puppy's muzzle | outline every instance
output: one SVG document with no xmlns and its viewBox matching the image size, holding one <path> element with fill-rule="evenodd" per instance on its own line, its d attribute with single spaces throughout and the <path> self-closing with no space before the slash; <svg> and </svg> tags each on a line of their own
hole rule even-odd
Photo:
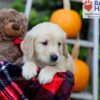
<svg viewBox="0 0 100 100">
<path fill-rule="evenodd" d="M 58 56 L 55 54 L 51 54 L 50 57 L 50 61 L 55 62 L 58 60 Z"/>
</svg>

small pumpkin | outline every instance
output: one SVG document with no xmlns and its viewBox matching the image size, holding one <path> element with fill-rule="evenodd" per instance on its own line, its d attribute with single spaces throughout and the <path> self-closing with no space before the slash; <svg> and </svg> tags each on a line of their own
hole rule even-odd
<svg viewBox="0 0 100 100">
<path fill-rule="evenodd" d="M 75 83 L 73 91 L 75 92 L 79 92 L 84 90 L 87 86 L 89 79 L 89 69 L 87 64 L 81 60 L 79 59 L 77 59 L 75 60 L 76 70 L 74 74 L 75 79 Z"/>
<path fill-rule="evenodd" d="M 62 26 L 62 28 L 66 33 L 68 38 L 72 38 L 76 37 L 79 33 L 81 29 L 82 23 L 81 17 L 80 16 L 76 11 L 68 9 L 61 9 L 57 10 L 54 12 L 53 13 L 51 16 L 50 21 L 54 23 L 59 25 L 61 28 Z"/>
<path fill-rule="evenodd" d="M 90 74 L 89 70 L 89 66 L 83 61 L 78 58 L 80 46 L 79 36 L 77 39 L 77 41 L 74 47 L 72 52 L 72 56 L 74 60 L 76 67 L 76 69 L 74 73 L 75 83 L 73 91 L 75 92 L 79 92 L 84 90 L 87 86 L 89 79 L 89 74 Z"/>
</svg>

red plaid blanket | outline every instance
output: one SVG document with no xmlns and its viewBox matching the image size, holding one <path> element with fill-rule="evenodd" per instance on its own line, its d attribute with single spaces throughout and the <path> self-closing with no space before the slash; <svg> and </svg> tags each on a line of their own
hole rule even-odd
<svg viewBox="0 0 100 100">
<path fill-rule="evenodd" d="M 53 81 L 51 83 L 43 85 L 39 84 L 38 80 L 35 80 L 37 79 L 33 77 L 31 80 L 27 81 L 22 78 L 21 73 L 21 66 L 23 65 L 14 65 L 9 62 L 0 62 L 0 100 L 68 100 L 68 98 L 69 98 L 72 91 L 72 90 L 74 83 L 74 79 L 73 74 L 69 72 L 63 73 L 57 73 L 54 77 Z"/>
</svg>

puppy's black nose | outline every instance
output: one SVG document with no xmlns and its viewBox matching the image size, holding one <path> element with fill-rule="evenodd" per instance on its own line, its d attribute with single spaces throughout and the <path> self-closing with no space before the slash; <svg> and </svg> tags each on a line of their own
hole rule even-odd
<svg viewBox="0 0 100 100">
<path fill-rule="evenodd" d="M 56 54 L 52 54 L 51 56 L 50 54 L 50 60 L 55 62 L 56 60 L 57 62 L 58 56 Z"/>
</svg>

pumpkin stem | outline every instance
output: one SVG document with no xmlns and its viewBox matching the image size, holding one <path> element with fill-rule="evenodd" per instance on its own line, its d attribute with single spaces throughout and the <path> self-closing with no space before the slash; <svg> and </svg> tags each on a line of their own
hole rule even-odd
<svg viewBox="0 0 100 100">
<path fill-rule="evenodd" d="M 74 46 L 72 51 L 72 55 L 73 59 L 77 59 L 79 55 L 80 45 L 80 38 L 78 34 L 77 39 L 77 40 Z"/>
<path fill-rule="evenodd" d="M 63 0 L 63 3 L 64 9 L 71 9 L 70 4 L 70 0 Z"/>
</svg>

